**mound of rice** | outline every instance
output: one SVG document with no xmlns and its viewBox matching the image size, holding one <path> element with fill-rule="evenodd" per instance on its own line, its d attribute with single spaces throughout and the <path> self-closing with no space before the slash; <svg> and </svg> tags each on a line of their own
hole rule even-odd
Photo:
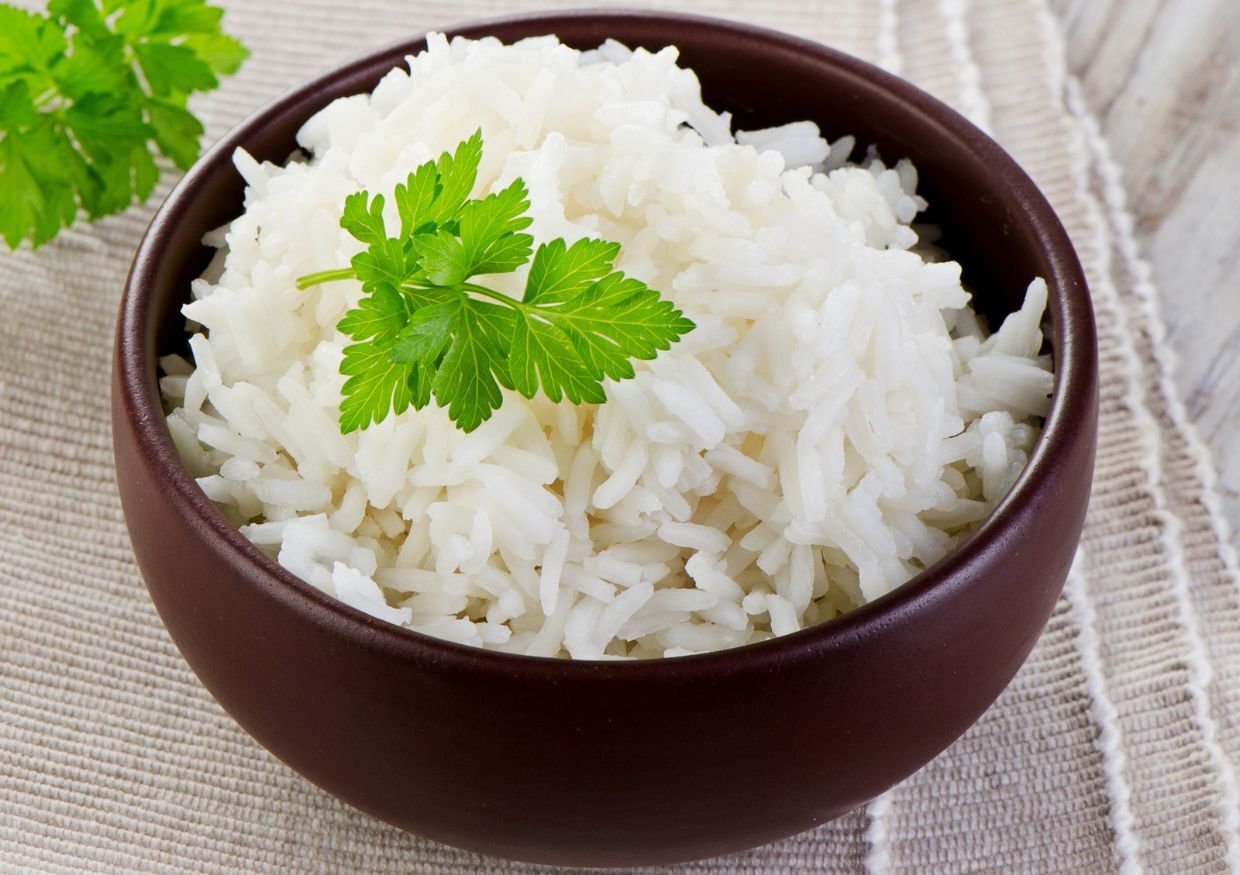
<svg viewBox="0 0 1240 875">
<path fill-rule="evenodd" d="M 891 590 L 947 553 L 1010 487 L 1026 460 L 1053 387 L 1049 357 L 1039 354 L 1046 287 L 1034 280 L 1022 308 L 987 337 L 953 262 L 930 263 L 915 252 L 916 172 L 908 163 L 843 165 L 853 142 L 827 143 L 809 121 L 732 136 L 729 118 L 703 106 L 695 73 L 677 66 L 674 48 L 653 54 L 611 43 L 584 54 L 542 37 L 510 46 L 431 35 L 428 50 L 386 76 L 372 94 L 337 100 L 309 121 L 297 137 L 305 152 L 281 167 L 235 156 L 248 186 L 245 213 L 208 239 L 220 251 L 186 307 L 194 362 L 168 356 L 161 385 L 176 446 L 203 489 L 249 538 L 295 575 L 372 616 L 451 641 L 518 653 L 591 659 L 672 656 L 749 644 L 824 621 Z M 433 406 L 342 437 L 337 422 L 343 337 L 334 326 L 362 292 L 352 280 L 297 291 L 296 277 L 347 262 L 361 246 L 337 224 L 346 194 L 389 191 L 415 166 L 456 145 L 481 124 L 485 148 L 476 197 L 523 176 L 531 193 L 534 239 L 601 237 L 623 244 L 617 266 L 672 298 L 698 328 L 627 381 L 607 385 L 608 404 L 578 407 L 510 394 L 491 420 L 466 436 Z M 489 283 L 518 295 L 525 271 Z"/>
</svg>

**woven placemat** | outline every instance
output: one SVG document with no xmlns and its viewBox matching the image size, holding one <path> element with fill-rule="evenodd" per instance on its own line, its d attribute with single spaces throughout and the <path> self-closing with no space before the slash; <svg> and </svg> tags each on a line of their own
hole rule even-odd
<svg viewBox="0 0 1240 875">
<path fill-rule="evenodd" d="M 925 769 L 872 804 L 819 829 L 745 854 L 676 868 L 684 872 L 1240 872 L 1240 592 L 1235 555 L 1214 497 L 1212 468 L 1176 394 L 1148 270 L 1139 257 L 1114 162 L 1066 71 L 1057 24 L 1040 0 L 807 0 L 682 2 L 676 8 L 753 21 L 828 43 L 901 73 L 959 108 L 996 136 L 1032 174 L 1057 208 L 1087 269 L 1097 311 L 1102 373 L 1102 420 L 1096 484 L 1080 558 L 1040 644 L 1009 689 L 972 730 Z M 265 752 L 226 716 L 187 669 L 161 625 L 134 567 L 113 481 L 108 415 L 108 376 L 113 320 L 124 276 L 153 204 L 66 233 L 40 251 L 0 255 L 0 680 L 0 871 L 541 872 L 447 848 L 385 826 L 328 797 Z M 326 66 L 406 34 L 461 20 L 524 10 L 504 0 L 345 3 L 313 0 L 277 7 L 257 0 L 230 0 L 226 22 L 254 51 L 243 72 L 196 105 L 213 138 L 263 103 Z"/>
</svg>

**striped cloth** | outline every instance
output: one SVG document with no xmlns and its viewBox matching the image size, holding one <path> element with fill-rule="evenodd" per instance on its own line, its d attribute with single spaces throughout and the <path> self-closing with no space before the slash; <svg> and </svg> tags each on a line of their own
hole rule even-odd
<svg viewBox="0 0 1240 875">
<path fill-rule="evenodd" d="M 1057 23 L 1038 0 L 808 0 L 683 0 L 670 6 L 761 23 L 826 42 L 900 73 L 954 105 L 992 132 L 1033 175 L 1059 211 L 1085 264 L 1097 309 L 1102 372 L 1101 444 L 1093 500 L 1078 562 L 1040 644 L 1009 689 L 971 731 L 925 769 L 870 805 L 814 831 L 733 857 L 677 867 L 691 873 L 974 871 L 1215 873 L 1240 870 L 1240 595 L 1236 557 L 1216 502 L 1212 468 L 1176 394 L 1148 270 L 1138 254 L 1116 167 L 1066 68 Z M 73 229 L 40 251 L 0 255 L 0 721 L 0 871 L 388 872 L 460 873 L 541 871 L 438 846 L 378 823 L 327 796 L 268 755 L 223 713 L 182 662 L 161 626 L 134 568 L 112 480 L 107 394 L 111 331 L 125 268 L 158 198 L 117 218 Z M 231 0 L 226 22 L 254 51 L 243 72 L 197 104 L 211 136 L 322 67 L 411 32 L 463 19 L 519 11 L 510 0 L 377 0 L 364 5 L 311 0 L 274 9 L 258 0 Z"/>
</svg>

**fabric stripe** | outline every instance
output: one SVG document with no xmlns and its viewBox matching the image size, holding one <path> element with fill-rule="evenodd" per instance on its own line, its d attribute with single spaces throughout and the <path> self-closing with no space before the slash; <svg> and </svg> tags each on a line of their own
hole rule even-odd
<svg viewBox="0 0 1240 875">
<path fill-rule="evenodd" d="M 959 71 L 959 109 L 984 131 L 990 131 L 990 108 L 980 85 L 980 72 L 971 52 L 966 22 L 969 12 L 969 0 L 941 0 L 940 7 L 950 48 L 952 62 Z"/>
<path fill-rule="evenodd" d="M 903 70 L 903 61 L 898 44 L 899 21 L 897 0 L 880 0 L 878 16 L 879 22 L 878 40 L 876 50 L 877 63 L 889 72 L 899 75 Z"/>
<path fill-rule="evenodd" d="M 1101 645 L 1096 626 L 1096 613 L 1091 602 L 1088 582 L 1082 569 L 1083 563 L 1078 555 L 1064 589 L 1064 595 L 1070 606 L 1071 615 L 1078 627 L 1076 643 L 1092 704 L 1092 715 L 1099 729 L 1096 744 L 1102 756 L 1110 807 L 1108 820 L 1114 833 L 1114 851 L 1119 875 L 1138 875 L 1143 871 L 1139 859 L 1139 842 L 1136 835 L 1134 818 L 1131 809 L 1131 790 L 1125 776 L 1125 755 L 1120 735 L 1121 731 L 1118 714 L 1106 690 L 1106 678 L 1100 652 Z"/>
<path fill-rule="evenodd" d="M 959 50 L 953 47 L 944 0 L 900 0 L 898 7 L 898 48 L 904 63 L 903 74 L 925 90 L 967 115 L 963 71 L 957 55 Z M 966 34 L 964 45 L 971 56 Z"/>
<path fill-rule="evenodd" d="M 1081 126 L 1091 155 L 1095 186 L 1105 207 L 1117 271 L 1127 274 L 1132 328 L 1137 349 L 1147 377 L 1147 401 L 1158 416 L 1162 436 L 1156 479 L 1166 511 L 1167 526 L 1174 533 L 1173 548 L 1175 562 L 1183 571 L 1186 620 L 1199 662 L 1195 677 L 1201 688 L 1198 704 L 1207 750 L 1216 769 L 1220 790 L 1220 810 L 1229 868 L 1240 872 L 1240 791 L 1237 787 L 1235 758 L 1240 710 L 1240 688 L 1233 682 L 1240 667 L 1240 576 L 1237 572 L 1235 550 L 1229 542 L 1225 519 L 1219 512 L 1208 451 L 1197 436 L 1171 383 L 1172 359 L 1157 308 L 1148 266 L 1137 254 L 1132 218 L 1127 210 L 1118 171 L 1096 121 L 1086 108 L 1077 81 L 1068 81 L 1068 105 Z M 1225 750 L 1225 736 L 1232 750 Z M 1197 510 L 1214 509 L 1214 514 Z"/>
<path fill-rule="evenodd" d="M 868 875 L 883 875 L 891 870 L 891 838 L 889 834 L 893 803 L 893 792 L 889 791 L 880 796 L 866 806 L 866 812 L 869 820 L 865 835 L 869 848 L 865 860 L 865 869 Z"/>
</svg>

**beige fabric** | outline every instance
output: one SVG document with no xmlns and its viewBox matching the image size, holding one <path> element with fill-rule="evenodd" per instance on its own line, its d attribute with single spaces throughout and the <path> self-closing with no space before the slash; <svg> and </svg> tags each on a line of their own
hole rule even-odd
<svg viewBox="0 0 1240 875">
<path fill-rule="evenodd" d="M 1041 0 L 822 0 L 704 0 L 675 6 L 762 23 L 820 40 L 897 70 L 962 109 L 999 138 L 1035 177 L 1061 213 L 1089 274 L 1098 315 L 1103 381 L 1103 418 L 1098 471 L 1082 556 L 1039 646 L 1011 687 L 971 731 L 927 768 L 876 802 L 816 831 L 734 857 L 677 868 L 692 873 L 913 871 L 1240 872 L 1240 580 L 1214 494 L 1212 469 L 1175 393 L 1149 273 L 1137 254 L 1116 171 L 1064 68 L 1058 32 Z M 136 574 L 112 481 L 107 389 L 112 324 L 123 276 L 153 204 L 89 227 L 75 228 L 41 251 L 0 255 L 0 636 L 0 871 L 403 871 L 441 873 L 541 871 L 440 847 L 377 823 L 323 794 L 263 751 L 223 713 L 188 670 L 166 636 Z M 365 4 L 365 14 L 328 0 L 286 5 L 278 20 L 270 3 L 232 0 L 226 23 L 255 53 L 241 74 L 197 106 L 214 137 L 259 105 L 323 67 L 411 32 L 458 20 L 521 11 L 509 0 Z"/>
</svg>

